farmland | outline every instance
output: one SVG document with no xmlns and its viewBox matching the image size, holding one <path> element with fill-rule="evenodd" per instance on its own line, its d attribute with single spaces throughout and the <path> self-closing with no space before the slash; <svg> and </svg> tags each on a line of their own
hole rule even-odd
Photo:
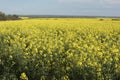
<svg viewBox="0 0 120 80">
<path fill-rule="evenodd" d="M 1 21 L 0 24 L 0 80 L 119 80 L 120 78 L 120 21 L 113 21 L 112 19 L 108 18 L 103 19 L 102 21 L 98 18 L 47 18 L 40 18 L 36 19 L 30 19 L 14 21 Z"/>
</svg>

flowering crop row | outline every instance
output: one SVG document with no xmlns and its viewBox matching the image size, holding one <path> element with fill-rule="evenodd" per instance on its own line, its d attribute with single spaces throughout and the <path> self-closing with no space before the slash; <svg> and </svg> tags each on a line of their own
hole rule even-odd
<svg viewBox="0 0 120 80">
<path fill-rule="evenodd" d="M 44 19 L 34 19 L 26 20 L 12 21 L 0 22 L 0 80 L 119 80 L 120 78 L 120 22 L 118 21 L 111 21 L 107 20 L 103 21 L 99 21 L 98 19 L 71 19 L 67 18 L 69 19 L 52 19 L 48 20 Z"/>
</svg>

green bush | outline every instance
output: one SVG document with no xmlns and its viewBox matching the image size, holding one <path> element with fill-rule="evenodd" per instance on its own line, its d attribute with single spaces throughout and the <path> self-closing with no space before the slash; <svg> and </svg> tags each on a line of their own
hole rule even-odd
<svg viewBox="0 0 120 80">
<path fill-rule="evenodd" d="M 20 20 L 21 18 L 20 19 L 18 15 L 7 15 L 4 13 L 0 12 L 0 21 L 13 20 Z"/>
</svg>

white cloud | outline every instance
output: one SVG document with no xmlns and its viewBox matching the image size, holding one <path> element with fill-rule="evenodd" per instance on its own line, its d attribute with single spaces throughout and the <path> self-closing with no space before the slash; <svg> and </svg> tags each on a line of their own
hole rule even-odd
<svg viewBox="0 0 120 80">
<path fill-rule="evenodd" d="M 120 0 L 102 0 L 105 1 L 106 3 L 113 4 L 120 4 Z"/>
<path fill-rule="evenodd" d="M 92 2 L 97 0 L 57 0 L 60 2 Z"/>
<path fill-rule="evenodd" d="M 98 2 L 99 3 L 100 2 L 110 4 L 120 4 L 120 0 L 57 0 L 60 2 L 66 2 L 64 3 L 69 2 L 71 2 L 69 3 L 73 2 L 86 3 L 91 3 Z"/>
</svg>

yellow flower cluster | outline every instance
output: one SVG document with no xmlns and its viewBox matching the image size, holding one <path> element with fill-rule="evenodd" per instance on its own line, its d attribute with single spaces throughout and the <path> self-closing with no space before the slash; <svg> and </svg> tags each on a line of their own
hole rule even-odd
<svg viewBox="0 0 120 80">
<path fill-rule="evenodd" d="M 65 18 L 57 19 L 48 19 L 43 18 L 39 19 L 33 19 L 14 21 L 10 21 L 0 22 L 0 80 L 4 79 L 3 75 L 4 76 L 12 79 L 9 80 L 14 80 L 11 76 L 14 74 L 14 77 L 19 79 L 20 78 L 23 80 L 119 80 L 120 78 L 120 21 L 111 21 L 110 19 L 106 19 L 103 21 L 98 20 L 100 19 L 84 19 L 86 18 L 81 19 L 75 18 L 77 19 L 69 19 L 71 18 L 63 19 Z M 5 79 L 8 80 L 10 79 Z"/>
</svg>

